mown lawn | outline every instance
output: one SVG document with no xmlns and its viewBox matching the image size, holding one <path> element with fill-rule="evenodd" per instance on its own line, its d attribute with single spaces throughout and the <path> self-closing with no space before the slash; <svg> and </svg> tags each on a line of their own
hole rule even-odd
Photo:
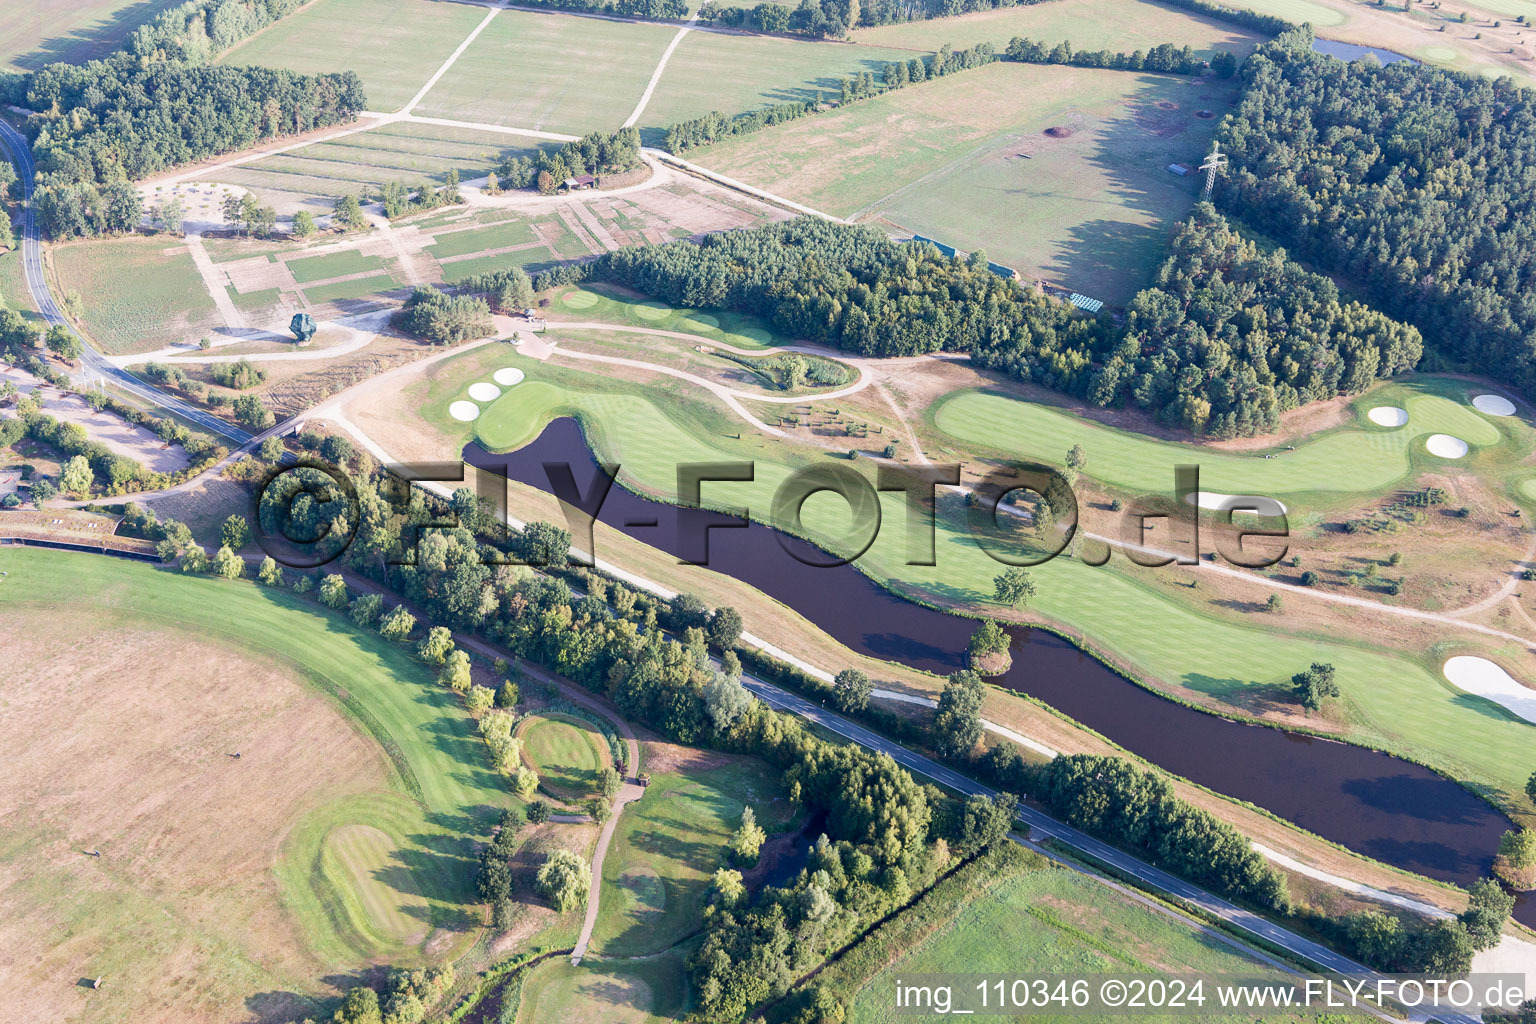
<svg viewBox="0 0 1536 1024">
<path fill-rule="evenodd" d="M 524 982 L 517 1020 L 521 1024 L 543 1024 L 556 1021 L 574 1024 L 659 1024 L 680 1019 L 688 1004 L 688 986 L 682 957 L 670 954 L 639 961 L 605 961 L 590 955 L 574 968 L 565 958 L 556 958 L 536 967 Z"/>
<path fill-rule="evenodd" d="M 366 255 L 354 250 L 340 252 L 286 261 L 285 265 L 296 281 L 301 284 L 370 271 L 384 271 L 384 264 L 380 256 Z"/>
<path fill-rule="evenodd" d="M 520 734 L 524 742 L 524 751 L 540 776 L 540 786 L 558 800 L 573 803 L 597 794 L 599 771 L 610 764 L 605 743 L 591 724 L 571 716 L 552 714 L 537 717 Z"/>
</svg>

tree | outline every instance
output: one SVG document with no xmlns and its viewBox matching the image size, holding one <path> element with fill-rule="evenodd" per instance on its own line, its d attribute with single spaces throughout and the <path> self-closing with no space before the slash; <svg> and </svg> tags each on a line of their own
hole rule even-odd
<svg viewBox="0 0 1536 1024">
<path fill-rule="evenodd" d="M 30 498 L 34 506 L 40 509 L 57 495 L 57 489 L 47 478 L 37 477 L 32 483 L 30 490 Z"/>
<path fill-rule="evenodd" d="M 583 807 L 588 816 L 595 822 L 599 824 L 605 823 L 612 815 L 611 805 L 600 797 L 593 796 L 586 799 L 583 803 Z"/>
<path fill-rule="evenodd" d="M 277 587 L 283 585 L 284 581 L 283 568 L 270 556 L 266 556 L 259 566 L 257 576 L 258 581 L 265 585 Z"/>
<path fill-rule="evenodd" d="M 487 176 L 486 182 L 484 186 L 484 192 L 489 195 L 494 196 L 500 195 L 502 190 L 497 176 L 493 170 Z"/>
<path fill-rule="evenodd" d="M 1266 602 L 1265 610 L 1271 613 L 1279 613 L 1282 609 L 1282 603 L 1281 596 L 1277 593 L 1272 593 Z"/>
<path fill-rule="evenodd" d="M 722 672 L 715 672 L 703 689 L 705 710 L 717 731 L 723 732 L 756 704 L 756 699 L 741 684 L 739 675 L 732 675 Z"/>
<path fill-rule="evenodd" d="M 710 642 L 723 651 L 727 651 L 734 647 L 738 641 L 743 627 L 742 616 L 732 607 L 721 607 L 716 609 L 709 622 L 707 629 Z"/>
<path fill-rule="evenodd" d="M 766 839 L 766 832 L 756 824 L 755 812 L 748 806 L 744 808 L 740 824 L 729 841 L 728 848 L 738 863 L 750 866 L 756 863 L 761 847 Z"/>
<path fill-rule="evenodd" d="M 1490 878 L 1484 878 L 1475 883 L 1469 890 L 1470 898 L 1468 909 L 1458 917 L 1465 926 L 1474 949 L 1479 951 L 1494 948 L 1500 941 L 1502 930 L 1514 907 L 1515 897 L 1505 892 L 1498 882 Z"/>
<path fill-rule="evenodd" d="M 536 772 L 526 766 L 519 766 L 512 775 L 512 787 L 519 797 L 527 800 L 537 789 L 539 780 Z M 540 801 L 537 806 L 544 808 L 542 818 L 535 818 L 532 804 L 528 809 L 530 821 L 541 821 L 547 819 L 548 811 Z"/>
<path fill-rule="evenodd" d="M 436 626 L 431 628 L 419 644 L 417 650 L 417 655 L 429 664 L 443 665 L 454 650 L 452 631 L 445 627 Z"/>
<path fill-rule="evenodd" d="M 531 565 L 557 567 L 564 566 L 568 559 L 571 537 L 568 531 L 545 522 L 538 521 L 527 524 L 516 544 L 518 556 Z"/>
<path fill-rule="evenodd" d="M 220 532 L 222 544 L 236 550 L 243 548 L 249 543 L 251 534 L 246 518 L 238 514 L 232 514 L 223 521 Z"/>
<path fill-rule="evenodd" d="M 1345 922 L 1345 929 L 1349 944 L 1354 954 L 1368 965 L 1380 969 L 1388 969 L 1398 961 L 1405 939 L 1401 922 L 1396 918 L 1377 911 L 1363 911 L 1349 915 Z"/>
<path fill-rule="evenodd" d="M 88 459 L 82 455 L 75 455 L 65 462 L 60 472 L 60 487 L 66 493 L 81 499 L 88 497 L 94 480 L 94 475 Z"/>
<path fill-rule="evenodd" d="M 504 273 L 503 278 L 493 293 L 495 307 L 502 313 L 517 313 L 533 304 L 534 294 L 530 278 L 522 267 L 513 267 Z"/>
<path fill-rule="evenodd" d="M 321 454 L 327 460 L 337 465 L 343 464 L 355 454 L 355 448 L 348 438 L 342 435 L 333 434 L 326 437 L 321 446 Z"/>
<path fill-rule="evenodd" d="M 399 642 L 405 642 L 414 628 L 416 621 L 414 616 L 402 605 L 398 605 L 380 619 L 379 633 L 387 639 Z"/>
<path fill-rule="evenodd" d="M 556 849 L 550 853 L 536 875 L 536 887 L 538 892 L 552 903 L 557 911 L 562 913 L 584 904 L 587 898 L 590 884 L 590 871 L 586 862 L 576 854 L 568 850 Z"/>
<path fill-rule="evenodd" d="M 1067 454 L 1066 459 L 1066 466 L 1072 469 L 1080 471 L 1086 467 L 1087 461 L 1086 452 L 1083 445 L 1079 444 L 1074 444 Z"/>
<path fill-rule="evenodd" d="M 345 230 L 353 230 L 362 228 L 366 224 L 358 198 L 354 195 L 346 195 L 339 198 L 336 202 L 332 218 L 334 223 L 338 224 Z"/>
<path fill-rule="evenodd" d="M 742 874 L 738 871 L 723 867 L 716 870 L 713 877 L 710 893 L 711 905 L 728 909 L 736 905 L 746 893 Z"/>
<path fill-rule="evenodd" d="M 999 602 L 1015 608 L 1025 605 L 1036 595 L 1036 588 L 1027 569 L 1020 567 L 1010 567 L 994 579 L 995 597 Z"/>
<path fill-rule="evenodd" d="M 235 399 L 232 408 L 237 420 L 243 425 L 251 429 L 264 430 L 272 426 L 275 421 L 273 414 L 263 406 L 255 394 L 243 394 Z"/>
<path fill-rule="evenodd" d="M 1525 890 L 1536 888 L 1536 830 L 1528 829 L 1506 830 L 1500 841 L 1494 867 L 1496 873 L 1515 889 Z"/>
<path fill-rule="evenodd" d="M 50 327 L 46 335 L 45 344 L 49 351 L 53 352 L 59 359 L 67 363 L 72 364 L 78 360 L 82 351 L 82 346 L 78 337 L 67 328 L 61 325 Z"/>
<path fill-rule="evenodd" d="M 495 698 L 495 691 L 491 688 L 473 684 L 465 698 L 466 708 L 473 714 L 478 715 L 490 709 L 493 705 Z"/>
<path fill-rule="evenodd" d="M 1319 581 L 1319 576 L 1315 571 L 1307 570 L 1301 574 L 1300 579 L 1301 585 L 1310 587 L 1316 586 Z"/>
<path fill-rule="evenodd" d="M 612 801 L 618 794 L 621 787 L 621 780 L 619 774 L 612 766 L 603 768 L 599 774 L 599 791 L 605 800 Z"/>
<path fill-rule="evenodd" d="M 496 692 L 496 704 L 498 708 L 510 709 L 515 708 L 520 696 L 518 684 L 510 679 L 504 679 Z"/>
<path fill-rule="evenodd" d="M 1341 691 L 1335 679 L 1335 668 L 1329 663 L 1313 663 L 1308 669 L 1293 676 L 1292 681 L 1299 703 L 1309 711 L 1318 710 L 1325 699 L 1338 697 Z"/>
<path fill-rule="evenodd" d="M 349 594 L 343 577 L 337 574 L 329 574 L 322 579 L 318 592 L 319 601 L 328 607 L 338 610 L 347 606 L 349 602 Z"/>
<path fill-rule="evenodd" d="M 845 713 L 859 712 L 867 708 L 872 694 L 873 686 L 867 674 L 857 669 L 849 668 L 840 671 L 834 678 L 834 700 L 838 708 Z"/>
<path fill-rule="evenodd" d="M 941 694 L 931 729 L 933 746 L 945 757 L 967 757 L 980 739 L 983 729 L 980 713 L 985 691 L 980 677 L 972 671 L 961 671 L 950 676 Z"/>
<path fill-rule="evenodd" d="M 277 463 L 282 457 L 285 450 L 282 440 L 274 434 L 264 439 L 259 448 L 259 454 L 262 459 L 270 463 Z"/>
<path fill-rule="evenodd" d="M 461 650 L 454 650 L 446 659 L 439 673 L 437 682 L 459 693 L 464 693 L 469 689 L 472 679 L 471 665 L 469 655 Z"/>
<path fill-rule="evenodd" d="M 313 214 L 304 210 L 299 210 L 293 215 L 291 225 L 291 233 L 300 240 L 306 240 L 316 234 L 317 226 Z"/>
<path fill-rule="evenodd" d="M 526 811 L 529 823 L 540 824 L 548 820 L 549 810 L 547 803 L 541 800 L 536 800 L 529 803 Z"/>
<path fill-rule="evenodd" d="M 352 621 L 361 628 L 366 629 L 373 628 L 381 613 L 383 600 L 381 595 L 373 593 L 360 596 L 352 601 L 349 612 Z"/>
<path fill-rule="evenodd" d="M 245 568 L 245 562 L 230 546 L 225 545 L 220 547 L 212 563 L 211 571 L 214 575 L 227 579 L 238 579 L 243 575 Z"/>
<path fill-rule="evenodd" d="M 967 798 L 961 810 L 961 825 L 958 838 L 961 847 L 968 852 L 978 852 L 1005 840 L 1012 829 L 1017 807 L 1017 799 L 1012 793 L 1000 793 L 990 798 L 975 793 Z"/>
<path fill-rule="evenodd" d="M 348 992 L 332 1019 L 332 1024 L 382 1024 L 383 1018 L 377 994 L 374 989 L 359 984 Z"/>
<path fill-rule="evenodd" d="M 989 675 L 995 675 L 1007 671 L 1011 663 L 1009 652 L 1011 638 L 998 623 L 990 619 L 984 621 L 972 636 L 968 646 L 971 663 L 978 672 Z"/>
<path fill-rule="evenodd" d="M 1536 803 L 1536 771 L 1533 771 L 1526 783 L 1524 788 L 1527 796 L 1533 803 Z"/>
</svg>

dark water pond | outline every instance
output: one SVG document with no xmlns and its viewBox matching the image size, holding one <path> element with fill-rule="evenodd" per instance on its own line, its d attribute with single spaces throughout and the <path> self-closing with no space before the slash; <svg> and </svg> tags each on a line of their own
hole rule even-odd
<svg viewBox="0 0 1536 1024">
<path fill-rule="evenodd" d="M 1013 667 L 992 682 L 1040 699 L 1149 760 L 1220 793 L 1251 802 L 1328 839 L 1392 865 L 1462 885 L 1488 874 L 1499 837 L 1511 824 L 1500 812 L 1462 787 L 1417 764 L 1351 745 L 1232 721 L 1176 704 L 1135 684 L 1069 642 L 1041 629 L 1013 628 Z M 787 554 L 776 530 L 754 522 L 746 527 L 709 531 L 709 568 L 735 577 L 791 607 L 845 645 L 867 655 L 943 674 L 960 669 L 975 622 L 897 597 L 850 566 L 818 569 Z M 574 419 L 552 422 L 535 441 L 517 452 L 496 455 L 470 444 L 463 457 L 475 466 L 504 468 L 510 479 L 553 492 L 545 464 L 568 464 L 581 494 L 587 494 L 598 468 Z M 681 525 L 694 538 L 698 512 L 646 499 L 615 485 L 601 508 L 601 521 L 653 547 L 677 555 Z M 1536 924 L 1536 901 L 1525 900 L 1516 915 Z M 696 541 L 685 549 L 696 559 Z M 787 536 L 784 543 L 809 547 Z"/>
<path fill-rule="evenodd" d="M 1357 60 L 1369 54 L 1374 55 L 1381 64 L 1385 65 L 1403 61 L 1413 64 L 1417 62 L 1403 54 L 1380 48 L 1315 38 L 1311 47 L 1316 51 L 1347 61 Z"/>
</svg>

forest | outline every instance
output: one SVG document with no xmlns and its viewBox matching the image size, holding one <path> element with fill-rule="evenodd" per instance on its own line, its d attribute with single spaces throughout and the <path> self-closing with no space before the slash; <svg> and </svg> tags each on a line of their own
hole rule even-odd
<svg viewBox="0 0 1536 1024">
<path fill-rule="evenodd" d="M 1259 49 L 1244 65 L 1245 92 L 1224 130 L 1232 170 L 1216 192 L 1222 208 L 1290 248 L 1296 256 L 1346 280 L 1372 304 L 1420 329 L 1426 338 L 1426 367 L 1483 373 L 1529 392 L 1536 383 L 1536 195 L 1536 94 L 1504 78 L 1493 80 L 1402 62 L 1381 66 L 1361 61 L 1346 63 L 1312 52 L 1306 29 L 1285 34 Z"/>
<path fill-rule="evenodd" d="M 607 254 L 587 272 L 682 306 L 736 309 L 762 316 L 784 333 L 868 355 L 893 356 L 943 351 L 968 352 L 976 363 L 1104 406 L 1134 404 L 1172 425 L 1225 438 L 1271 429 L 1280 413 L 1311 401 L 1358 391 L 1371 381 L 1412 367 L 1420 355 L 1419 333 L 1354 302 L 1344 303 L 1332 283 L 1297 266 L 1281 249 L 1264 255 L 1235 233 L 1212 208 L 1203 204 L 1180 230 L 1153 286 L 1133 299 L 1123 330 L 1105 313 L 1090 319 L 1065 302 L 990 272 L 983 253 L 949 259 L 928 243 L 901 243 L 872 228 L 834 224 L 812 218 Z"/>
</svg>

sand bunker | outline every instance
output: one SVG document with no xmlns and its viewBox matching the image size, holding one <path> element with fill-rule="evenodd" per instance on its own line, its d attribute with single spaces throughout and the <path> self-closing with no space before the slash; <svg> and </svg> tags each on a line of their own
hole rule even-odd
<svg viewBox="0 0 1536 1024">
<path fill-rule="evenodd" d="M 1430 453 L 1439 457 L 1450 459 L 1459 459 L 1466 455 L 1468 446 L 1466 442 L 1451 435 L 1443 434 L 1433 434 L 1426 441 L 1426 448 Z"/>
<path fill-rule="evenodd" d="M 470 397 L 479 402 L 491 401 L 500 396 L 501 392 L 497 386 L 489 382 L 482 381 L 471 384 L 467 389 Z"/>
<path fill-rule="evenodd" d="M 476 419 L 480 412 L 479 407 L 473 402 L 460 400 L 451 403 L 448 410 L 451 417 L 457 420 L 467 422 Z"/>
<path fill-rule="evenodd" d="M 1285 514 L 1287 510 L 1283 503 L 1270 497 L 1253 495 L 1229 495 L 1217 492 L 1200 491 L 1197 496 L 1193 495 L 1187 497 L 1186 502 L 1192 497 L 1198 497 L 1198 508 L 1223 511 L 1229 508 L 1240 510 L 1256 509 L 1259 516 L 1277 516 Z"/>
<path fill-rule="evenodd" d="M 1490 394 L 1484 394 L 1473 397 L 1472 403 L 1477 410 L 1486 414 L 1496 416 L 1513 416 L 1516 411 L 1514 404 L 1504 397 Z"/>
<path fill-rule="evenodd" d="M 1408 415 L 1405 409 L 1396 407 L 1385 406 L 1371 408 L 1367 414 L 1370 421 L 1378 425 L 1389 427 L 1400 427 L 1408 423 Z"/>
<path fill-rule="evenodd" d="M 1522 685 L 1497 664 L 1485 658 L 1474 656 L 1457 656 L 1449 659 L 1443 666 L 1443 673 L 1448 681 L 1458 688 L 1496 703 L 1529 722 L 1536 724 L 1536 691 Z"/>
<path fill-rule="evenodd" d="M 522 382 L 526 376 L 522 370 L 514 367 L 504 367 L 494 372 L 493 379 L 496 383 L 505 387 L 512 387 Z"/>
</svg>

